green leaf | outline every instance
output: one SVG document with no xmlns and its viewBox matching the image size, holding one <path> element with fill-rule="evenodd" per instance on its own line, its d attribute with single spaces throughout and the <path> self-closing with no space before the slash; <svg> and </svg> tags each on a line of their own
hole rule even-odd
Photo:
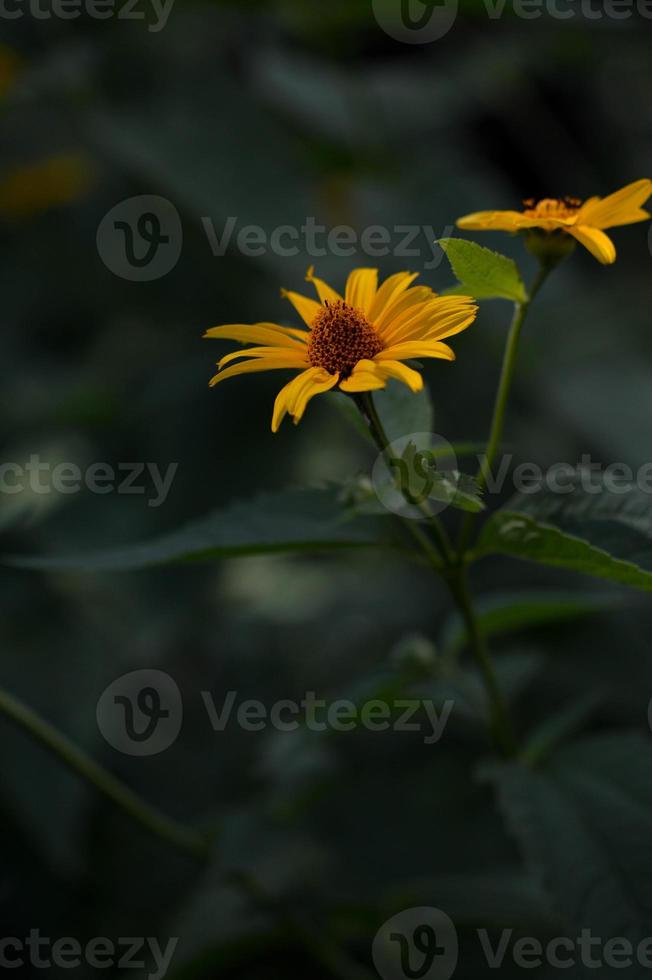
<svg viewBox="0 0 652 980">
<path fill-rule="evenodd" d="M 379 523 L 364 517 L 354 517 L 345 511 L 336 490 L 324 489 L 286 492 L 262 495 L 248 502 L 239 502 L 176 531 L 142 544 L 70 556 L 7 556 L 4 562 L 18 567 L 43 570 L 72 570 L 105 571 L 132 570 L 173 563 L 245 555 L 300 551 L 311 551 L 370 546 L 378 543 L 380 528 Z"/>
<path fill-rule="evenodd" d="M 576 938 L 585 927 L 604 944 L 610 939 L 622 936 L 635 945 L 649 935 L 652 912 L 652 789 L 649 778 L 652 761 L 652 747 L 648 739 L 632 735 L 614 735 L 588 738 L 559 752 L 543 770 L 534 771 L 518 764 L 499 769 L 496 780 L 502 808 L 523 852 L 525 860 L 549 899 L 552 912 L 560 917 L 567 936 Z M 635 960 L 627 975 L 638 979 L 648 974 Z M 604 946 L 593 949 L 597 959 Z"/>
<path fill-rule="evenodd" d="M 477 557 L 498 553 L 583 573 L 652 592 L 652 497 L 633 486 L 625 493 L 612 492 L 602 483 L 596 492 L 587 493 L 582 486 L 581 474 L 570 487 L 572 493 L 556 494 L 549 491 L 540 491 L 535 495 L 518 495 L 504 509 L 495 513 L 483 528 L 476 553 Z"/>
<path fill-rule="evenodd" d="M 392 463 L 386 463 L 382 471 L 376 475 L 373 483 L 363 480 L 354 481 L 348 488 L 349 497 L 357 513 L 387 515 L 395 513 L 393 509 L 387 506 L 387 501 L 395 501 L 397 505 L 405 501 L 405 506 L 412 509 L 415 517 L 420 518 L 419 507 L 423 507 L 424 512 L 428 500 L 468 512 L 477 513 L 485 509 L 475 477 L 460 473 L 457 469 L 437 469 L 435 461 L 437 454 L 435 450 L 418 450 L 413 442 L 409 442 L 402 452 L 401 458 Z M 433 511 L 439 513 L 444 508 L 437 506 Z"/>
<path fill-rule="evenodd" d="M 478 299 L 489 298 L 502 298 L 517 302 L 526 302 L 527 292 L 515 262 L 509 258 L 467 240 L 455 238 L 439 239 L 439 243 L 444 251 L 460 284 L 448 292 L 468 294 Z"/>
<path fill-rule="evenodd" d="M 480 496 L 480 492 L 475 478 L 455 470 L 453 471 L 438 471 L 433 474 L 433 486 L 429 496 L 437 501 L 464 511 L 472 513 L 479 513 L 486 508 Z"/>
<path fill-rule="evenodd" d="M 472 477 L 461 473 L 456 469 L 437 469 L 436 458 L 443 454 L 435 452 L 435 448 L 419 449 L 411 439 L 405 446 L 402 452 L 399 465 L 398 458 L 395 466 L 390 462 L 387 468 L 392 470 L 392 477 L 410 502 L 417 504 L 429 499 L 470 512 L 476 513 L 484 509 L 477 481 Z M 412 477 L 416 477 L 414 488 L 412 484 Z"/>
<path fill-rule="evenodd" d="M 434 433 L 434 410 L 428 389 L 424 386 L 420 392 L 414 393 L 401 382 L 390 379 L 384 389 L 373 392 L 373 400 L 390 443 L 412 433 Z"/>
<path fill-rule="evenodd" d="M 434 433 L 434 410 L 428 389 L 424 387 L 420 392 L 414 393 L 402 383 L 390 378 L 385 388 L 373 392 L 373 400 L 390 443 L 412 433 Z M 329 393 L 330 400 L 351 425 L 373 445 L 374 442 L 367 425 L 355 403 L 351 397 L 339 392 Z M 483 452 L 485 447 L 480 444 L 464 444 L 463 449 L 468 452 Z"/>
<path fill-rule="evenodd" d="M 475 602 L 480 629 L 486 638 L 520 631 L 529 628 L 558 624 L 611 608 L 622 602 L 620 597 L 598 596 L 594 593 L 580 593 L 544 591 L 527 591 L 519 593 L 496 593 L 478 597 Z M 441 643 L 446 655 L 455 655 L 463 647 L 465 640 L 465 630 L 460 615 L 454 612 L 445 624 L 441 636 Z"/>
<path fill-rule="evenodd" d="M 604 696 L 596 692 L 590 692 L 566 705 L 538 726 L 529 735 L 523 751 L 523 757 L 531 764 L 538 764 L 548 756 L 561 743 L 582 730 L 605 700 Z"/>
</svg>

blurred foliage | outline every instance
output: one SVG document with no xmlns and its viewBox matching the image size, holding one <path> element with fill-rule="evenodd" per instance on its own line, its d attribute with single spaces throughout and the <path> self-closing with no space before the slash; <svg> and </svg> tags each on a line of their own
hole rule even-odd
<svg viewBox="0 0 652 980">
<path fill-rule="evenodd" d="M 337 976 L 331 951 L 343 949 L 355 964 L 369 964 L 371 939 L 384 918 L 412 905 L 439 905 L 459 926 L 463 977 L 487 974 L 471 930 L 508 928 L 544 937 L 591 925 L 603 935 L 638 935 L 649 920 L 649 700 L 652 690 L 650 599 L 558 569 L 516 566 L 529 614 L 499 616 L 501 597 L 514 591 L 514 569 L 499 557 L 481 563 L 474 578 L 520 730 L 532 736 L 542 769 L 488 766 L 479 680 L 464 659 L 451 677 L 460 649 L 445 593 L 414 566 L 359 552 L 248 557 L 128 573 L 2 568 L 2 687 L 15 692 L 152 803 L 184 823 L 207 822 L 221 832 L 214 864 L 205 869 L 148 835 L 0 719 L 3 936 L 27 936 L 34 927 L 49 936 L 180 936 L 171 978 Z M 369 471 L 370 450 L 327 399 L 316 399 L 300 427 L 268 432 L 276 378 L 239 379 L 208 391 L 216 349 L 200 338 L 212 323 L 291 318 L 278 287 L 301 288 L 308 264 L 337 283 L 367 256 L 212 253 L 200 219 L 209 217 L 220 236 L 228 217 L 271 230 L 289 224 L 423 226 L 414 255 L 389 255 L 378 262 L 383 275 L 409 266 L 440 290 L 453 280 L 434 239 L 450 236 L 456 216 L 483 207 L 510 207 L 529 196 L 605 193 L 646 173 L 651 143 L 649 22 L 489 18 L 477 0 L 465 0 L 452 32 L 432 46 L 401 45 L 382 32 L 364 0 L 176 3 L 166 28 L 155 34 L 140 20 L 0 20 L 2 327 L 0 418 L 4 460 L 95 461 L 179 463 L 171 494 L 159 509 L 135 494 L 1 495 L 2 552 L 57 555 L 113 549 L 174 533 L 179 526 L 253 496 L 299 486 L 323 487 Z M 580 251 L 547 286 L 528 322 L 508 429 L 516 461 L 574 462 L 586 451 L 598 462 L 639 465 L 649 457 L 650 263 L 646 225 L 618 231 L 619 262 L 607 271 Z M 357 696 L 385 690 L 410 636 L 439 641 L 424 676 L 400 676 L 417 695 L 459 702 L 441 743 L 425 745 L 419 733 L 315 735 L 211 730 L 200 692 L 262 699 Z M 426 368 L 439 432 L 450 441 L 484 438 L 510 307 L 497 300 L 457 342 L 457 363 Z M 184 695 L 184 724 L 179 740 L 162 755 L 135 759 L 112 750 L 99 733 L 94 710 L 104 687 L 125 672 L 154 666 L 173 675 Z M 96 250 L 96 227 L 115 203 L 139 194 L 158 194 L 173 202 L 183 219 L 184 247 L 176 269 L 157 282 L 131 283 L 110 273 Z M 520 241 L 496 235 L 481 240 L 523 263 Z M 540 728 L 568 707 L 555 732 Z"/>
</svg>

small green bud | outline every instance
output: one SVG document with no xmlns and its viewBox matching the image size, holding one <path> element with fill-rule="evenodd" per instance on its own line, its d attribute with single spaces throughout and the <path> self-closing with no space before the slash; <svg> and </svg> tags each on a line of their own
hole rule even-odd
<svg viewBox="0 0 652 980">
<path fill-rule="evenodd" d="M 563 230 L 547 231 L 537 228 L 533 228 L 523 231 L 526 247 L 545 267 L 552 268 L 566 257 L 574 252 L 577 242 L 572 236 Z"/>
<path fill-rule="evenodd" d="M 437 650 L 435 644 L 428 638 L 420 634 L 413 634 L 402 639 L 391 652 L 391 662 L 398 669 L 425 676 L 429 676 L 434 669 L 437 659 Z"/>
</svg>

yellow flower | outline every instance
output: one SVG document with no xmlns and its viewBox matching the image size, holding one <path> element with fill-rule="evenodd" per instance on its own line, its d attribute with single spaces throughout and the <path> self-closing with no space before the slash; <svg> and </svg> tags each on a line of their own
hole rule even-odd
<svg viewBox="0 0 652 980">
<path fill-rule="evenodd" d="M 0 42 L 0 98 L 2 98 L 8 93 L 20 71 L 21 64 L 21 60 L 18 54 L 9 46 Z"/>
<path fill-rule="evenodd" d="M 539 228 L 546 232 L 558 231 L 572 236 L 583 245 L 603 264 L 612 264 L 616 259 L 615 245 L 603 230 L 617 226 L 631 224 L 648 219 L 651 215 L 641 207 L 652 194 L 652 180 L 641 179 L 604 198 L 594 197 L 583 203 L 577 199 L 567 198 L 563 200 L 545 199 L 538 202 L 525 201 L 525 211 L 484 211 L 471 214 L 459 219 L 457 223 L 459 228 L 471 230 L 500 230 L 514 232 L 528 229 Z"/>
<path fill-rule="evenodd" d="M 93 168 L 91 162 L 83 155 L 74 153 L 56 156 L 0 174 L 0 215 L 14 219 L 27 218 L 53 207 L 63 206 L 73 202 L 87 193 L 93 183 Z"/>
<path fill-rule="evenodd" d="M 271 430 L 275 432 L 288 412 L 298 424 L 312 396 L 337 387 L 341 392 L 354 393 L 383 388 L 389 378 L 397 378 L 417 393 L 423 386 L 422 375 L 402 362 L 407 359 L 427 357 L 454 360 L 455 354 L 442 340 L 462 331 L 474 321 L 478 310 L 471 297 L 459 296 L 438 297 L 428 286 L 411 286 L 418 274 L 403 272 L 390 276 L 378 287 L 378 270 L 363 268 L 352 271 L 347 280 L 344 297 L 314 275 L 311 267 L 305 279 L 315 287 L 318 300 L 284 290 L 281 294 L 288 299 L 307 325 L 308 330 L 284 327 L 274 323 L 232 324 L 213 327 L 206 332 L 205 337 L 234 340 L 259 345 L 228 354 L 218 362 L 218 374 L 211 379 L 211 386 L 234 375 L 276 369 L 292 369 L 301 372 L 280 390 L 275 402 Z"/>
</svg>

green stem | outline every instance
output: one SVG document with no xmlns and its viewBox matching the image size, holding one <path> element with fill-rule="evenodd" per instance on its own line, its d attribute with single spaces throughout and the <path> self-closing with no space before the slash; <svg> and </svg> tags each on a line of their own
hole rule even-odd
<svg viewBox="0 0 652 980">
<path fill-rule="evenodd" d="M 455 599 L 464 621 L 471 650 L 481 673 L 488 699 L 491 731 L 494 744 L 500 753 L 508 758 L 517 754 L 517 744 L 508 708 L 499 685 L 492 659 L 487 649 L 475 611 L 469 589 L 466 568 L 459 566 L 456 575 L 449 578 L 448 583 L 452 594 Z"/>
<path fill-rule="evenodd" d="M 507 706 L 499 686 L 492 661 L 484 642 L 469 592 L 466 568 L 454 550 L 445 529 L 437 517 L 432 515 L 424 501 L 423 509 L 424 515 L 434 533 L 439 553 L 434 553 L 430 539 L 413 520 L 404 520 L 419 546 L 429 559 L 434 569 L 445 581 L 459 609 L 466 627 L 471 650 L 480 670 L 488 699 L 493 741 L 498 751 L 504 756 L 514 756 L 517 748 Z M 392 458 L 388 450 L 389 442 L 374 404 L 372 395 L 368 392 L 356 397 L 357 404 L 366 420 L 375 442 L 388 461 Z"/>
<path fill-rule="evenodd" d="M 503 440 L 503 433 L 509 397 L 514 377 L 522 328 L 531 304 L 547 277 L 552 267 L 542 263 L 531 287 L 526 300 L 516 303 L 503 359 L 501 373 L 495 401 L 489 437 L 486 452 L 476 478 L 480 491 L 485 490 L 488 477 L 491 473 Z M 459 552 L 463 555 L 468 546 L 477 515 L 468 513 L 462 523 L 459 544 Z"/>
<path fill-rule="evenodd" d="M 442 566 L 450 563 L 454 555 L 453 549 L 445 528 L 436 516 L 431 514 L 426 502 L 422 501 L 418 506 L 432 530 L 438 550 L 434 550 L 429 538 L 415 520 L 403 519 L 403 523 L 415 539 L 419 546 L 435 569 L 441 572 Z M 385 457 L 389 464 L 394 458 L 388 448 L 390 443 L 379 416 L 371 392 L 364 392 L 354 397 L 356 402 L 368 425 L 370 433 L 380 451 Z"/>
<path fill-rule="evenodd" d="M 177 848 L 203 860 L 208 858 L 211 849 L 210 840 L 174 822 L 152 806 L 148 805 L 115 777 L 89 757 L 70 740 L 34 711 L 12 695 L 0 688 L 0 712 L 49 751 L 74 772 L 86 780 L 145 829 Z"/>
</svg>

